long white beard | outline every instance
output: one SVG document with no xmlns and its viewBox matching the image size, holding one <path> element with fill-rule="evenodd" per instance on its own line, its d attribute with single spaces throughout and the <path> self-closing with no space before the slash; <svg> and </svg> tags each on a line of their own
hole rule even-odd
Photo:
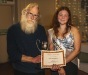
<svg viewBox="0 0 88 75">
<path fill-rule="evenodd" d="M 35 20 L 31 21 L 33 20 L 21 23 L 23 26 L 23 30 L 26 34 L 30 34 L 35 32 L 37 27 L 37 21 L 33 21 Z"/>
</svg>

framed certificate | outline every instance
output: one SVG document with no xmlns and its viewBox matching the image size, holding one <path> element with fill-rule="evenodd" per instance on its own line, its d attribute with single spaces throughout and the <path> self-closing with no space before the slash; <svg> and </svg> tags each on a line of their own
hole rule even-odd
<svg viewBox="0 0 88 75">
<path fill-rule="evenodd" d="M 64 51 L 62 50 L 52 51 L 46 50 L 42 50 L 41 53 L 41 68 L 51 68 L 53 64 L 61 65 L 62 66 L 66 66 L 66 60 L 64 55 Z"/>
</svg>

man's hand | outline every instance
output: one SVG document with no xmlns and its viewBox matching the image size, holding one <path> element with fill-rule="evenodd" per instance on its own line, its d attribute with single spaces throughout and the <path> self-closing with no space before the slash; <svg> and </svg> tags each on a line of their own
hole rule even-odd
<svg viewBox="0 0 88 75">
<path fill-rule="evenodd" d="M 28 56 L 24 55 L 22 55 L 21 61 L 23 62 L 27 62 L 36 63 L 40 63 L 41 61 L 41 55 L 39 55 L 35 57 Z"/>
<path fill-rule="evenodd" d="M 40 63 L 41 61 L 41 55 L 37 55 L 39 56 L 34 57 L 31 59 L 32 63 Z"/>
</svg>

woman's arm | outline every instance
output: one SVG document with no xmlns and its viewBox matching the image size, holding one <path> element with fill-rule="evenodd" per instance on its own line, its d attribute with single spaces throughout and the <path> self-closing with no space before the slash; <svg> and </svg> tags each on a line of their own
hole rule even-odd
<svg viewBox="0 0 88 75">
<path fill-rule="evenodd" d="M 79 53 L 80 52 L 81 40 L 80 34 L 77 28 L 73 27 L 72 27 L 71 31 L 72 31 L 74 38 L 74 48 L 73 52 L 70 53 L 66 58 L 66 63 L 67 63 L 73 60 Z"/>
</svg>

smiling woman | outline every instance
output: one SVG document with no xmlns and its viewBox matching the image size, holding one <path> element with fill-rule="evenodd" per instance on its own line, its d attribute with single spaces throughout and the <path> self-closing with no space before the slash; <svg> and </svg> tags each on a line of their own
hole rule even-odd
<svg viewBox="0 0 88 75">
<path fill-rule="evenodd" d="M 58 73 L 62 75 L 78 75 L 78 68 L 76 62 L 77 62 L 77 58 L 76 58 L 80 51 L 81 40 L 79 31 L 78 30 L 75 26 L 74 27 L 71 21 L 71 13 L 68 7 L 64 6 L 62 6 L 58 8 L 54 15 L 52 22 L 52 28 L 48 30 L 48 34 L 49 36 L 48 35 L 49 49 L 52 50 L 58 50 L 62 49 L 64 51 L 66 60 L 66 66 L 62 67 L 61 68 L 59 71 L 60 65 L 54 65 L 56 64 L 52 65 L 51 71 L 52 69 L 52 75 L 58 75 Z M 58 44 L 58 48 L 57 46 Z"/>
</svg>

